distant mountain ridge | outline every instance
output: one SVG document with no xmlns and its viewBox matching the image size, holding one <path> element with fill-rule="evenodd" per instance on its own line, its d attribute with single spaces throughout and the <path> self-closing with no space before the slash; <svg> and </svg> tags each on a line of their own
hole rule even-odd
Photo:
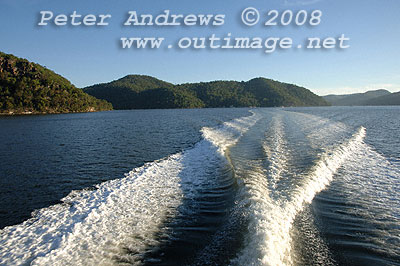
<svg viewBox="0 0 400 266">
<path fill-rule="evenodd" d="M 67 79 L 42 66 L 17 57 L 13 55 L 0 52 L 0 114 L 55 113 L 84 112 L 88 112 L 106 110 L 112 110 L 111 104 L 103 100 L 98 99 L 85 93 L 80 89 L 71 84 Z"/>
<path fill-rule="evenodd" d="M 120 79 L 107 83 L 98 84 L 84 88 L 85 92 L 97 98 L 106 100 L 112 103 L 115 109 L 127 109 L 180 108 L 223 107 L 252 107 L 295 106 L 324 106 L 329 105 L 324 99 L 305 88 L 296 85 L 284 83 L 264 78 L 255 78 L 246 82 L 230 81 L 217 81 L 193 83 L 189 83 L 176 85 L 160 80 L 150 76 L 140 75 L 129 75 Z"/>
<path fill-rule="evenodd" d="M 368 91 L 364 93 L 359 93 L 343 95 L 330 95 L 322 96 L 325 100 L 335 106 L 355 106 L 378 105 L 400 105 L 400 93 L 392 93 L 383 89 L 379 89 L 381 90 L 376 90 Z"/>
<path fill-rule="evenodd" d="M 386 95 L 385 95 L 371 99 L 365 102 L 365 105 L 371 105 L 369 106 L 376 105 L 400 105 L 400 92 L 395 92 L 397 93 L 393 93 Z"/>
</svg>

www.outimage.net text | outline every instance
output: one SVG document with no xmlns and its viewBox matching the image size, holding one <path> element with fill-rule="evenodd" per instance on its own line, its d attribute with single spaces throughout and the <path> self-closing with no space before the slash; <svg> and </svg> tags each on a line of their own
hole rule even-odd
<svg viewBox="0 0 400 266">
<path fill-rule="evenodd" d="M 272 53 L 278 50 L 297 49 L 317 50 L 326 49 L 346 49 L 350 47 L 350 38 L 343 33 L 335 36 L 327 37 L 309 36 L 297 43 L 289 36 L 258 36 L 254 37 L 238 36 L 231 32 L 220 34 L 211 32 L 206 36 L 183 36 L 175 40 L 168 40 L 163 36 L 124 36 L 120 38 L 120 48 L 125 49 L 133 49 L 137 50 L 146 49 L 187 49 L 198 50 L 205 49 L 216 50 L 220 49 L 245 50 L 262 50 L 266 53 Z M 226 19 L 226 14 L 176 14 L 167 9 L 157 14 L 142 14 L 137 11 L 128 11 L 123 23 L 124 27 L 202 27 L 208 27 L 212 30 L 225 25 Z M 280 11 L 276 10 L 270 10 L 266 12 L 261 12 L 251 6 L 242 10 L 240 14 L 239 23 L 248 28 L 249 34 L 252 27 L 261 25 L 265 27 L 289 26 L 302 27 L 317 27 L 322 21 L 323 14 L 322 10 L 301 10 L 297 11 L 287 10 Z M 44 27 L 50 25 L 58 27 L 66 26 L 79 27 L 107 27 L 112 19 L 112 14 L 81 14 L 74 10 L 71 14 L 55 14 L 51 11 L 40 11 L 38 26 Z"/>
</svg>

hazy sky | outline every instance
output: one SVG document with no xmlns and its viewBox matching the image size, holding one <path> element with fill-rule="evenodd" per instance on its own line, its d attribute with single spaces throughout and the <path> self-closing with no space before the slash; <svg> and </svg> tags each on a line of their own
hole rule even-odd
<svg viewBox="0 0 400 266">
<path fill-rule="evenodd" d="M 385 88 L 391 91 L 400 91 L 400 0 L 394 0 L 221 0 L 167 0 L 78 0 L 0 0 L 0 51 L 13 54 L 43 65 L 67 78 L 78 87 L 114 80 L 129 74 L 146 74 L 174 83 L 194 82 L 216 80 L 247 80 L 260 76 L 305 86 L 317 94 L 361 92 L 372 89 Z M 335 49 L 327 50 L 280 50 L 267 55 L 261 50 L 248 51 L 242 50 L 231 50 L 227 51 L 206 49 L 198 50 L 158 49 L 121 49 L 119 39 L 123 37 L 164 37 L 171 43 L 182 37 L 208 37 L 214 33 L 223 38 L 229 32 L 238 37 L 289 37 L 298 42 L 308 37 L 336 37 L 344 33 L 349 39 L 350 48 L 342 50 Z M 183 26 L 179 27 L 122 27 L 123 23 L 128 16 L 128 11 L 136 11 L 140 14 L 149 14 L 158 15 L 167 9 L 176 14 L 226 14 L 225 25 L 218 27 Z M 261 21 L 265 21 L 267 11 L 273 9 L 281 10 L 290 9 L 294 11 L 320 9 L 323 13 L 321 24 L 315 27 L 306 26 L 298 27 L 291 25 L 287 26 L 265 27 L 261 24 L 251 27 L 243 26 L 240 22 L 241 11 L 248 6 L 257 8 L 261 14 Z M 57 14 L 63 13 L 69 15 L 75 10 L 81 14 L 111 14 L 110 25 L 105 27 L 37 26 L 41 10 L 49 10 Z"/>
</svg>

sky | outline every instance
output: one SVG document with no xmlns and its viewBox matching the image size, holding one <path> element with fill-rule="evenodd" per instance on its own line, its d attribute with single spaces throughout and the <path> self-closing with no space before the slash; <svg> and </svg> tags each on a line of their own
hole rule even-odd
<svg viewBox="0 0 400 266">
<path fill-rule="evenodd" d="M 256 77 L 265 77 L 306 87 L 318 95 L 335 94 L 345 94 L 377 89 L 386 89 L 393 92 L 400 91 L 400 1 L 396 0 L 206 0 L 199 1 L 189 0 L 68 0 L 0 0 L 0 51 L 18 56 L 43 65 L 68 79 L 79 88 L 95 84 L 112 81 L 129 74 L 140 74 L 149 75 L 176 84 L 180 83 L 219 80 L 229 80 L 246 81 Z M 223 49 L 169 49 L 165 47 L 158 49 L 121 49 L 120 37 L 162 37 L 170 43 L 176 44 L 179 39 L 185 37 L 208 37 L 212 34 L 224 38 L 229 32 L 234 37 L 260 37 L 264 39 L 271 37 L 291 37 L 296 45 L 311 37 L 337 37 L 343 34 L 350 39 L 347 43 L 351 46 L 346 49 L 280 49 L 268 54 L 263 50 Z M 135 11 L 139 14 L 151 14 L 155 16 L 169 9 L 171 14 L 225 14 L 223 26 L 123 26 L 129 11 Z M 56 26 L 51 23 L 46 26 L 39 26 L 42 11 L 52 11 L 54 15 L 63 14 L 68 16 L 74 11 L 82 15 L 93 14 L 110 14 L 109 26 Z M 284 10 L 292 10 L 295 14 L 300 10 L 306 10 L 309 14 L 314 10 L 322 10 L 321 24 L 314 26 L 305 25 L 301 26 L 292 25 L 264 26 L 269 10 L 278 10 L 281 15 Z M 260 22 L 253 26 L 246 26 L 241 21 L 241 12 L 248 7 L 254 7 L 260 12 Z"/>
</svg>

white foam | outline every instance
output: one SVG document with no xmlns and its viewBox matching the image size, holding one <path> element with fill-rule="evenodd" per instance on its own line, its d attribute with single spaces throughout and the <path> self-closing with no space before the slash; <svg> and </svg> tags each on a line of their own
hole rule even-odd
<svg viewBox="0 0 400 266">
<path fill-rule="evenodd" d="M 292 112 L 290 117 L 291 117 L 293 122 L 297 124 L 298 129 L 302 131 L 310 142 L 313 148 L 317 148 L 323 146 L 326 148 L 335 146 L 339 143 L 336 142 L 341 140 L 344 134 L 349 131 L 349 128 L 343 123 L 335 121 L 325 118 L 314 115 L 296 112 Z"/>
<path fill-rule="evenodd" d="M 268 159 L 270 163 L 266 173 L 271 179 L 271 189 L 276 189 L 277 183 L 281 178 L 283 173 L 287 167 L 287 161 L 289 156 L 289 152 L 287 144 L 285 138 L 285 134 L 283 122 L 283 114 L 277 114 L 272 118 L 272 122 L 270 128 L 266 133 L 266 138 L 263 143 L 263 147 Z"/>
<path fill-rule="evenodd" d="M 249 111 L 253 114 L 250 116 L 242 117 L 229 122 L 225 122 L 221 127 L 215 128 L 211 128 L 205 127 L 202 129 L 203 137 L 212 143 L 219 148 L 219 152 L 223 155 L 228 147 L 234 145 L 245 132 L 250 128 L 255 125 L 255 123 L 262 117 L 259 113 L 255 111 Z"/>
<path fill-rule="evenodd" d="M 21 224 L 7 227 L 0 231 L 0 265 L 11 265 L 113 265 L 119 262 L 125 262 L 129 264 L 139 264 L 147 247 L 158 245 L 156 234 L 162 232 L 164 222 L 175 215 L 184 198 L 193 198 L 193 194 L 197 192 L 199 187 L 205 182 L 207 166 L 214 167 L 227 147 L 234 144 L 243 133 L 257 121 L 258 115 L 254 114 L 228 122 L 217 128 L 203 128 L 204 139 L 196 144 L 194 148 L 145 165 L 135 169 L 128 173 L 125 178 L 105 182 L 96 186 L 94 190 L 73 191 L 58 204 L 35 212 L 33 217 Z"/>
<path fill-rule="evenodd" d="M 304 204 L 311 202 L 315 195 L 324 189 L 331 181 L 335 173 L 342 164 L 360 148 L 365 136 L 365 128 L 360 128 L 358 132 L 350 139 L 329 152 L 324 153 L 313 167 L 310 172 L 303 177 L 304 182 L 292 191 L 289 198 L 285 198 L 281 200 L 272 199 L 269 194 L 266 178 L 261 168 L 255 166 L 254 170 L 246 180 L 242 198 L 247 203 L 250 217 L 250 221 L 248 227 L 248 234 L 246 237 L 244 247 L 236 259 L 232 260 L 232 264 L 239 265 L 292 265 L 293 261 L 291 249 L 291 228 L 296 215 L 303 209 Z"/>
<path fill-rule="evenodd" d="M 55 205 L 38 211 L 33 218 L 19 225 L 7 227 L 1 231 L 0 240 L 0 264 L 17 265 L 29 263 L 33 265 L 62 265 L 69 264 L 76 265 L 113 264 L 115 260 L 122 259 L 132 262 L 138 261 L 140 257 L 131 256 L 126 257 L 126 248 L 134 252 L 141 253 L 148 245 L 155 244 L 153 235 L 166 217 L 173 215 L 174 211 L 181 201 L 183 195 L 179 182 L 179 174 L 182 168 L 183 154 L 176 154 L 166 159 L 143 166 L 131 172 L 125 178 L 102 183 L 94 191 L 75 191 L 62 200 L 65 204 Z"/>
</svg>

